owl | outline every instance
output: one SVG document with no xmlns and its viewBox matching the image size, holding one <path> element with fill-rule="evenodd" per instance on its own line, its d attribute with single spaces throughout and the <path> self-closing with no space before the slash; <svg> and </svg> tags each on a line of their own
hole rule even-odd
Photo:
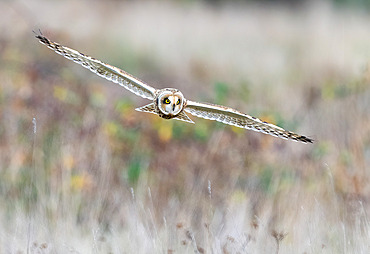
<svg viewBox="0 0 370 254">
<path fill-rule="evenodd" d="M 307 143 L 312 143 L 313 139 L 287 131 L 282 128 L 231 108 L 223 106 L 187 100 L 179 89 L 171 88 L 157 89 L 147 84 L 126 72 L 118 68 L 102 62 L 94 58 L 54 42 L 45 37 L 41 34 L 36 34 L 36 38 L 43 44 L 57 53 L 79 64 L 104 78 L 120 85 L 135 94 L 152 101 L 148 104 L 136 109 L 138 111 L 151 113 L 155 114 L 164 119 L 174 119 L 184 121 L 190 123 L 194 123 L 186 113 L 202 118 L 212 120 L 242 128 L 256 131 L 284 139 Z"/>
</svg>

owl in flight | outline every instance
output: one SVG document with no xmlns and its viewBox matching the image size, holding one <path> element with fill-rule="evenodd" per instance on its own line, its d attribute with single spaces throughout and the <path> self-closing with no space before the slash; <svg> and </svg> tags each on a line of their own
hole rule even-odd
<svg viewBox="0 0 370 254">
<path fill-rule="evenodd" d="M 313 143 L 312 139 L 285 130 L 275 125 L 263 121 L 257 118 L 253 117 L 234 109 L 223 106 L 205 103 L 196 102 L 186 99 L 178 89 L 171 88 L 157 89 L 147 84 L 135 77 L 118 68 L 105 63 L 77 51 L 61 45 L 50 40 L 41 34 L 36 34 L 36 38 L 43 44 L 57 53 L 77 63 L 106 79 L 118 84 L 137 95 L 150 100 L 152 102 L 135 110 L 139 111 L 153 113 L 164 119 L 173 119 L 180 120 L 191 123 L 195 123 L 186 115 L 185 111 L 195 116 L 211 120 L 215 120 L 227 124 L 264 133 L 281 138 L 306 143 Z"/>
</svg>

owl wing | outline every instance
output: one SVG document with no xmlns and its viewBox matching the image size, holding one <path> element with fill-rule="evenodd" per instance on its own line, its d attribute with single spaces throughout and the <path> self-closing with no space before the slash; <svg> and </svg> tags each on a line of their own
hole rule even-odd
<svg viewBox="0 0 370 254">
<path fill-rule="evenodd" d="M 146 84 L 140 80 L 133 76 L 118 68 L 102 62 L 96 59 L 74 50 L 56 43 L 41 35 L 36 35 L 36 38 L 43 44 L 57 53 L 79 64 L 95 73 L 100 76 L 115 83 L 117 83 L 128 90 L 141 97 L 153 100 L 156 89 Z"/>
<path fill-rule="evenodd" d="M 277 126 L 263 121 L 257 118 L 248 115 L 231 108 L 222 106 L 204 103 L 194 102 L 188 100 L 185 109 L 185 111 L 195 116 L 200 117 L 206 119 L 218 121 L 226 124 L 261 132 L 267 134 L 281 138 L 286 139 L 290 139 L 295 141 L 299 141 L 305 143 L 311 143 L 314 141 L 307 137 L 299 135 L 289 131 L 287 131 Z"/>
</svg>

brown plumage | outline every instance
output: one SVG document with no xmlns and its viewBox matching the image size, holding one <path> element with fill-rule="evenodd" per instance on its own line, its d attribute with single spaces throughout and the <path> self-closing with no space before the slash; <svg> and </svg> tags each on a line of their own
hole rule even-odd
<svg viewBox="0 0 370 254">
<path fill-rule="evenodd" d="M 102 77 L 118 84 L 137 95 L 153 101 L 149 104 L 136 109 L 138 111 L 153 113 L 165 119 L 174 119 L 194 123 L 186 114 L 186 112 L 198 117 L 218 121 L 222 123 L 256 131 L 281 138 L 306 143 L 313 143 L 312 139 L 283 129 L 270 123 L 265 122 L 234 109 L 223 106 L 186 100 L 183 95 L 179 90 L 172 88 L 156 89 L 124 71 L 118 68 L 102 62 L 101 61 L 69 48 L 54 42 L 42 35 L 36 35 L 36 38 L 43 44 L 57 53 L 81 65 Z"/>
</svg>

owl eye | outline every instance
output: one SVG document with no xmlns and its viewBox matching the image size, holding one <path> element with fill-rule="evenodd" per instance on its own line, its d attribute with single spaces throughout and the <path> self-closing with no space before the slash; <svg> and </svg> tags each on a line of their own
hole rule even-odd
<svg viewBox="0 0 370 254">
<path fill-rule="evenodd" d="M 176 105 L 179 105 L 180 103 L 180 99 L 178 99 L 176 103 Z"/>
<path fill-rule="evenodd" d="M 167 98 L 166 97 L 163 101 L 164 104 L 170 104 L 170 100 Z"/>
</svg>

